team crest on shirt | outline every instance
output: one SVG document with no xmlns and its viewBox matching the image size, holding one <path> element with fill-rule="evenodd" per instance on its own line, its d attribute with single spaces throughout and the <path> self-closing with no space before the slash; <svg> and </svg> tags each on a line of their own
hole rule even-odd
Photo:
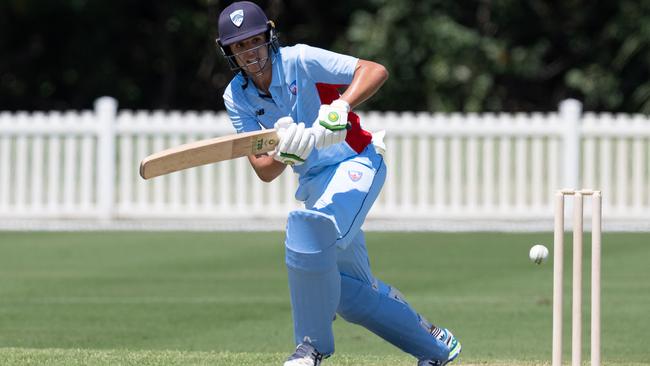
<svg viewBox="0 0 650 366">
<path fill-rule="evenodd" d="M 236 10 L 230 14 L 230 18 L 232 22 L 235 26 L 240 27 L 243 22 L 244 18 L 244 13 L 243 9 L 239 9 L 237 10 Z"/>
<path fill-rule="evenodd" d="M 354 182 L 355 182 L 359 181 L 362 177 L 363 176 L 363 172 L 355 170 L 349 170 L 348 173 L 349 178 Z"/>
<path fill-rule="evenodd" d="M 294 95 L 298 94 L 297 93 L 297 87 L 296 80 L 294 80 L 288 87 L 290 93 Z"/>
</svg>

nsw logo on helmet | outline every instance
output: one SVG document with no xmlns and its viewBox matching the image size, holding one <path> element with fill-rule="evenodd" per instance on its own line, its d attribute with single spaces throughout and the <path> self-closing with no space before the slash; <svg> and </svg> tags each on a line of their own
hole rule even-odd
<svg viewBox="0 0 650 366">
<path fill-rule="evenodd" d="M 244 13 L 243 9 L 239 9 L 234 11 L 229 15 L 232 22 L 235 26 L 240 27 L 242 24 L 244 20 Z"/>
</svg>

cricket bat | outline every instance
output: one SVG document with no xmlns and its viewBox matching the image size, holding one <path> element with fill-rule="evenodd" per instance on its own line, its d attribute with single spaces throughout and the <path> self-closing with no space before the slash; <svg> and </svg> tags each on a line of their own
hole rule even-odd
<svg viewBox="0 0 650 366">
<path fill-rule="evenodd" d="M 275 129 L 268 129 L 264 130 L 248 132 L 192 142 L 155 153 L 143 159 L 140 165 L 140 174 L 142 178 L 147 179 L 194 167 L 245 156 L 259 154 L 272 151 L 278 143 L 279 139 Z"/>
</svg>

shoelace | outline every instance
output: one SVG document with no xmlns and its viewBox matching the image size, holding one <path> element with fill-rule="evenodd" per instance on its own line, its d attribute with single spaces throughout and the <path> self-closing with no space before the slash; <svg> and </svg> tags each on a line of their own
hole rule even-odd
<svg viewBox="0 0 650 366">
<path fill-rule="evenodd" d="M 449 333 L 441 328 L 437 327 L 434 325 L 432 325 L 430 332 L 435 338 L 441 341 L 446 344 L 448 348 L 452 348 L 454 339 L 450 336 L 449 337 Z"/>
<path fill-rule="evenodd" d="M 443 340 L 441 336 L 442 332 L 442 329 L 433 325 L 432 325 L 430 330 L 430 334 L 431 334 L 436 338 L 440 340 Z"/>
<path fill-rule="evenodd" d="M 447 332 L 441 328 L 432 325 L 430 332 L 435 338 L 441 341 L 447 345 L 449 348 L 450 344 L 451 338 Z"/>
</svg>

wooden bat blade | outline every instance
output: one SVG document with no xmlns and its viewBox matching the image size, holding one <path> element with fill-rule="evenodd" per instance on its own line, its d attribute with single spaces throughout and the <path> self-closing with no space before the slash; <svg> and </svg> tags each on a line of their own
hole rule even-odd
<svg viewBox="0 0 650 366">
<path fill-rule="evenodd" d="M 266 129 L 268 130 L 255 131 L 197 141 L 174 147 L 153 154 L 140 161 L 140 174 L 142 178 L 147 179 L 194 167 L 240 157 L 268 152 L 274 149 L 279 140 L 275 129 Z"/>
</svg>

